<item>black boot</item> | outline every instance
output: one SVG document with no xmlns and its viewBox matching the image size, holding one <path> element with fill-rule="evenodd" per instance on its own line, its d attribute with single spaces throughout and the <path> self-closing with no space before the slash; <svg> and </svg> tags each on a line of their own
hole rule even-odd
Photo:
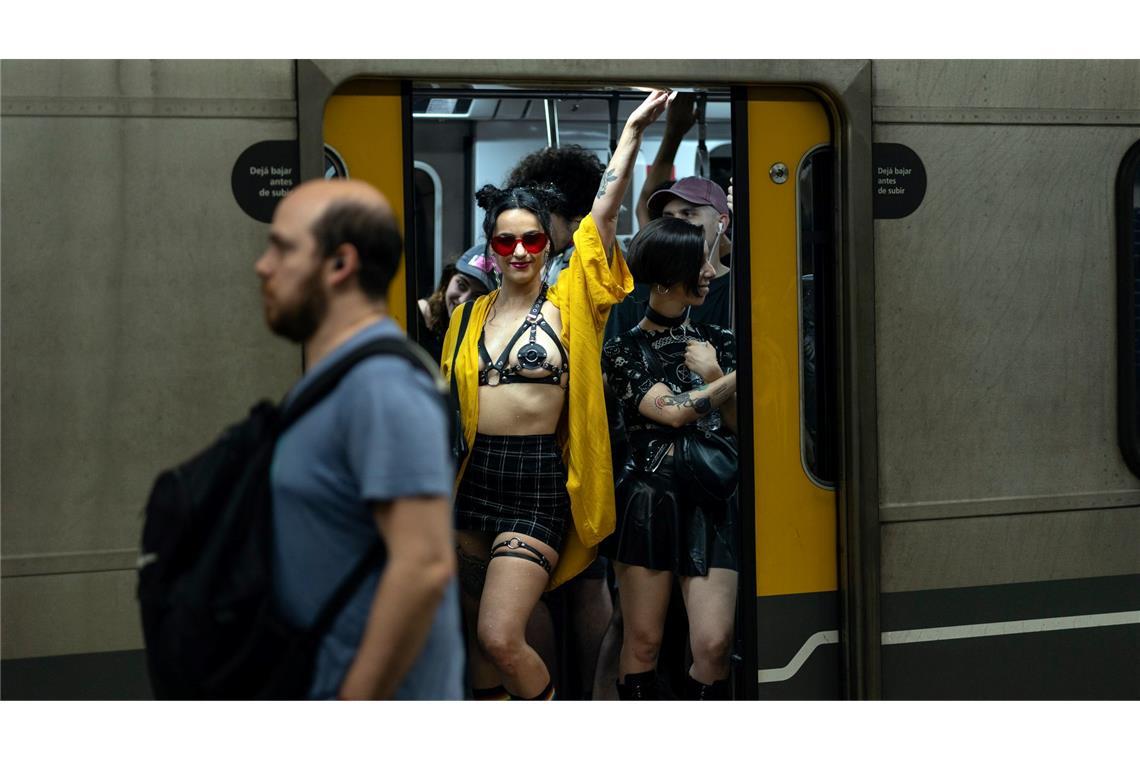
<svg viewBox="0 0 1140 760">
<path fill-rule="evenodd" d="M 541 693 L 533 697 L 522 697 L 505 691 L 509 700 L 520 701 L 553 701 L 555 698 L 555 688 L 550 681 Z"/>
<path fill-rule="evenodd" d="M 728 679 L 717 681 L 710 685 L 703 684 L 687 674 L 685 685 L 685 698 L 689 700 L 712 701 L 730 700 L 730 691 Z"/>
<path fill-rule="evenodd" d="M 624 682 L 618 681 L 616 685 L 620 700 L 661 700 L 657 674 L 654 670 L 640 673 L 625 675 Z"/>
</svg>

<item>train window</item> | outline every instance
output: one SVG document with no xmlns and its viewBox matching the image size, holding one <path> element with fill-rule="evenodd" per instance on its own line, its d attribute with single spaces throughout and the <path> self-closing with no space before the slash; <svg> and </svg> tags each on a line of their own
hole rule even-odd
<svg viewBox="0 0 1140 760">
<path fill-rule="evenodd" d="M 418 97 L 413 99 L 413 113 L 417 115 L 423 114 L 435 117 L 465 117 L 470 110 L 472 102 L 471 98 L 442 98 Z"/>
<path fill-rule="evenodd" d="M 733 160 L 731 143 L 724 143 L 711 149 L 709 156 L 709 170 L 708 177 L 723 188 L 727 188 L 731 182 L 732 176 L 732 164 Z"/>
<path fill-rule="evenodd" d="M 1140 477 L 1140 141 L 1127 152 L 1119 172 L 1117 183 L 1118 306 L 1118 386 L 1119 440 L 1123 455 L 1133 473 Z"/>
<path fill-rule="evenodd" d="M 836 430 L 837 410 L 833 368 L 828 365 L 834 353 L 834 323 L 829 304 L 833 303 L 834 282 L 832 275 L 835 252 L 834 226 L 833 151 L 829 146 L 820 146 L 808 153 L 801 164 L 798 179 L 798 201 L 801 361 L 801 451 L 805 471 L 822 486 L 832 487 L 836 479 Z"/>
<path fill-rule="evenodd" d="M 421 261 L 432 261 L 430 288 L 439 281 L 442 271 L 442 183 L 439 175 L 430 164 L 416 160 L 414 164 L 414 187 L 415 191 L 414 216 L 416 224 L 415 237 Z"/>
</svg>

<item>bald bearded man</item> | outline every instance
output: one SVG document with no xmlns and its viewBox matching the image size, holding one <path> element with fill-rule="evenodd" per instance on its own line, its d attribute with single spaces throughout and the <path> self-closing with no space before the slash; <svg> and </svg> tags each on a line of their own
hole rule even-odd
<svg viewBox="0 0 1140 760">
<path fill-rule="evenodd" d="M 462 699 L 463 659 L 450 502 L 454 473 L 449 451 L 448 422 L 430 378 L 398 356 L 378 355 L 356 363 L 332 392 L 284 432 L 276 446 L 272 467 L 275 595 L 283 615 L 294 625 L 308 628 L 345 577 L 372 552 L 381 558 L 358 587 L 321 640 L 309 698 Z M 276 206 L 266 249 L 254 267 L 261 282 L 265 318 L 272 331 L 303 346 L 306 372 L 287 397 L 286 404 L 336 361 L 374 338 L 403 336 L 397 324 L 388 316 L 386 293 L 400 261 L 401 240 L 390 205 L 376 189 L 358 180 L 314 180 L 298 186 Z"/>
</svg>

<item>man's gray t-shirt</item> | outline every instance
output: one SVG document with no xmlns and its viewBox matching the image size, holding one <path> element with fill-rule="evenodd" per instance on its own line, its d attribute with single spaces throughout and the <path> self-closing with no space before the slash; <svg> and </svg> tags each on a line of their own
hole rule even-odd
<svg viewBox="0 0 1140 760">
<path fill-rule="evenodd" d="M 298 627 L 311 625 L 325 602 L 380 537 L 370 503 L 403 497 L 444 496 L 450 500 L 454 476 L 448 440 L 448 422 L 430 378 L 399 356 L 378 356 L 365 359 L 348 372 L 335 389 L 286 431 L 276 446 L 271 475 L 274 509 L 274 568 L 278 603 L 286 619 Z M 461 699 L 464 661 L 457 582 L 450 582 L 423 650 L 396 693 L 399 699 Z M 335 698 L 360 643 L 380 575 L 379 568 L 366 578 L 321 642 L 309 698 Z M 358 332 L 315 365 L 289 393 L 290 401 L 321 372 L 352 350 L 373 338 L 403 335 L 393 320 L 385 319 Z"/>
</svg>

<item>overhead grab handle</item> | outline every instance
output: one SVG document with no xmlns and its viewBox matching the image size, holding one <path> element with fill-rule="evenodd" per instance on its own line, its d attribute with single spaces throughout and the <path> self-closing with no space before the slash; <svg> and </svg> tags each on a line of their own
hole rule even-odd
<svg viewBox="0 0 1140 760">
<path fill-rule="evenodd" d="M 700 93 L 697 100 L 698 139 L 697 156 L 697 175 L 703 178 L 708 178 L 710 173 L 710 164 L 709 153 L 706 142 L 707 130 L 706 110 L 707 104 L 707 93 Z"/>
<path fill-rule="evenodd" d="M 618 132 L 617 125 L 620 101 L 620 95 L 616 92 L 610 97 L 609 104 L 609 144 L 610 156 L 612 157 L 616 150 L 618 139 Z"/>
<path fill-rule="evenodd" d="M 556 148 L 560 147 L 560 140 L 557 109 L 557 100 L 545 99 L 544 102 L 548 147 Z"/>
</svg>

